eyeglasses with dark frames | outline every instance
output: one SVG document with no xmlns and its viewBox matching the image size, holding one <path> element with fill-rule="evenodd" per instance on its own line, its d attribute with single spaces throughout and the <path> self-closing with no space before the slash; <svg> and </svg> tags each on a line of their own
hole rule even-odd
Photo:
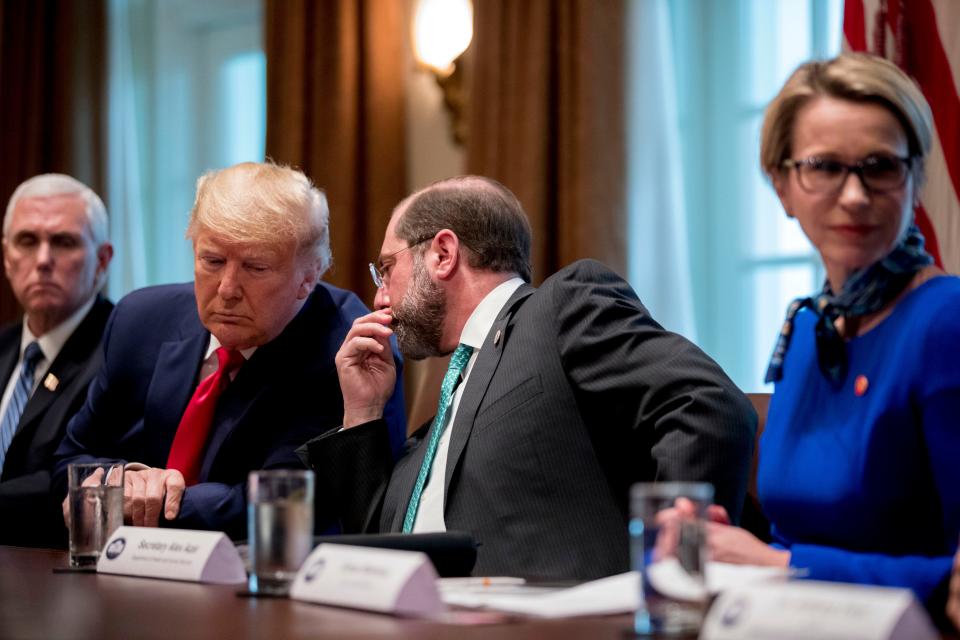
<svg viewBox="0 0 960 640">
<path fill-rule="evenodd" d="M 902 157 L 875 153 L 854 164 L 847 164 L 827 158 L 813 157 L 802 159 L 786 159 L 780 165 L 787 169 L 792 168 L 796 170 L 800 186 L 806 191 L 814 193 L 838 193 L 842 188 L 851 172 L 856 174 L 865 188 L 872 192 L 883 192 L 898 189 L 905 184 L 915 157 Z"/>
<path fill-rule="evenodd" d="M 377 289 L 383 288 L 385 281 L 385 276 L 384 272 L 389 272 L 388 268 L 384 266 L 385 261 L 389 260 L 404 252 L 432 239 L 435 236 L 431 235 L 420 239 L 399 250 L 379 259 L 379 266 L 373 262 L 369 262 L 369 268 L 372 279 Z"/>
</svg>

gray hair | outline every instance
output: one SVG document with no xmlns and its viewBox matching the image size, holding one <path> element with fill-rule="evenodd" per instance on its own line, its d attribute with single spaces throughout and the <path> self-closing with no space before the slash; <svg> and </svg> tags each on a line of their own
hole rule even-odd
<svg viewBox="0 0 960 640">
<path fill-rule="evenodd" d="M 3 236 L 6 237 L 12 220 L 12 215 L 18 201 L 26 198 L 59 196 L 64 195 L 76 195 L 86 203 L 85 211 L 91 236 L 95 245 L 99 246 L 108 241 L 108 224 L 106 208 L 100 197 L 90 188 L 75 178 L 64 174 L 48 173 L 32 177 L 20 184 L 13 193 L 8 203 L 3 224 Z"/>
</svg>

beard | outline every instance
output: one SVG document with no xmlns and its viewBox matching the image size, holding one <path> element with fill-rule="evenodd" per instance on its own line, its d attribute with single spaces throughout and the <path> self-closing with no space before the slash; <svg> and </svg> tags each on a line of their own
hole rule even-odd
<svg viewBox="0 0 960 640">
<path fill-rule="evenodd" d="M 442 327 L 446 312 L 446 297 L 443 289 L 432 281 L 423 265 L 423 261 L 421 255 L 415 255 L 412 281 L 400 302 L 393 306 L 393 326 L 401 353 L 406 357 L 415 360 L 443 355 L 440 350 Z"/>
</svg>

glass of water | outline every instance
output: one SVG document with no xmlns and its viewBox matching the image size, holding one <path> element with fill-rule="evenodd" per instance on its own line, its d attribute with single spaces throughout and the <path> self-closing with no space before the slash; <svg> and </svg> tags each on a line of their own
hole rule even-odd
<svg viewBox="0 0 960 640">
<path fill-rule="evenodd" d="M 313 535 L 314 473 L 307 470 L 260 470 L 249 473 L 248 490 L 248 537 L 251 570 L 248 584 L 249 592 L 273 595 L 286 595 L 298 570 L 312 549 Z"/>
<path fill-rule="evenodd" d="M 714 491 L 711 484 L 694 482 L 635 483 L 631 490 L 631 508 L 630 533 L 632 566 L 640 575 L 642 597 L 634 619 L 636 634 L 661 636 L 696 634 L 702 623 L 708 600 L 704 574 L 706 555 L 705 519 L 707 507 L 712 503 Z"/>
<path fill-rule="evenodd" d="M 117 463 L 104 462 L 96 463 L 68 464 L 68 492 L 70 512 L 69 535 L 69 559 L 71 567 L 80 568 L 92 567 L 97 564 L 102 547 L 113 533 L 123 522 L 124 466 Z"/>
</svg>

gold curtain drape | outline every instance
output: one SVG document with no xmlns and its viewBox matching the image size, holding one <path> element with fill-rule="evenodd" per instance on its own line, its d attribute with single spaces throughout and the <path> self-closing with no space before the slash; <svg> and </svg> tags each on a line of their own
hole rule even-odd
<svg viewBox="0 0 960 640">
<path fill-rule="evenodd" d="M 375 292 L 366 264 L 377 257 L 391 211 L 406 193 L 404 90 L 404 39 L 406 31 L 404 4 L 395 0 L 265 0 L 265 43 L 267 66 L 267 156 L 278 162 L 300 167 L 327 195 L 330 207 L 331 247 L 335 263 L 326 278 L 335 285 L 355 291 L 370 306 Z"/>
<path fill-rule="evenodd" d="M 533 233 L 532 260 L 534 282 L 539 282 L 570 262 L 587 257 L 597 258 L 621 274 L 626 274 L 626 207 L 625 38 L 626 0 L 474 0 L 474 39 L 468 60 L 470 83 L 468 111 L 467 172 L 497 178 L 517 195 L 529 215 Z M 410 428 L 415 428 L 435 413 L 447 360 L 443 357 L 423 366 L 410 392 Z"/>
<path fill-rule="evenodd" d="M 515 192 L 530 217 L 533 233 L 533 274 L 537 283 L 576 259 L 592 256 L 624 275 L 626 268 L 626 201 L 625 48 L 626 0 L 523 0 L 474 0 L 475 22 L 472 58 L 467 150 L 467 172 L 494 177 Z"/>
<path fill-rule="evenodd" d="M 0 163 L 0 200 L 4 212 L 9 198 L 18 184 L 33 175 L 48 172 L 67 173 L 86 183 L 103 197 L 106 123 L 106 9 L 103 0 L 3 0 L 0 4 Z M 19 308 L 5 278 L 0 278 L 0 325 L 19 316 Z"/>
</svg>

